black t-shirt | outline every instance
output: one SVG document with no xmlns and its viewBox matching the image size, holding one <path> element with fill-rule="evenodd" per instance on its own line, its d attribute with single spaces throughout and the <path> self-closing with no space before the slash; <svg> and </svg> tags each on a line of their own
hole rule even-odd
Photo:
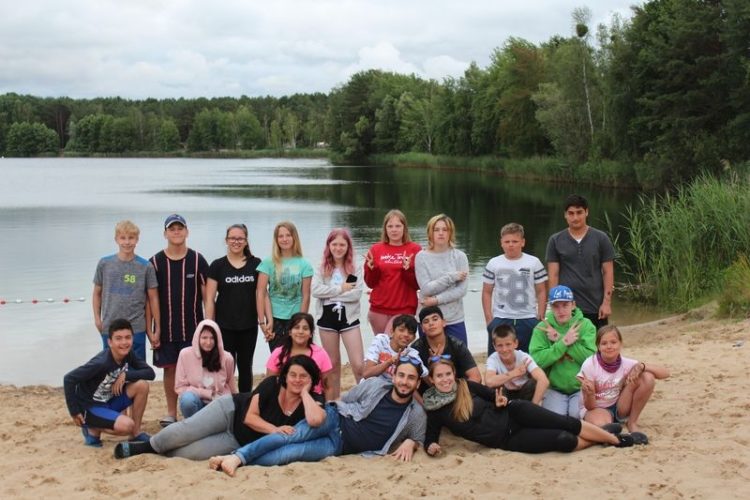
<svg viewBox="0 0 750 500">
<path fill-rule="evenodd" d="M 243 330 L 257 327 L 256 291 L 258 274 L 257 267 L 260 263 L 260 259 L 256 257 L 249 257 L 242 268 L 238 269 L 231 265 L 229 259 L 225 256 L 211 262 L 208 272 L 208 277 L 217 281 L 218 295 L 216 299 L 216 309 L 215 313 L 216 321 L 220 327 L 232 330 Z"/>
<path fill-rule="evenodd" d="M 349 417 L 342 416 L 340 421 L 343 443 L 343 454 L 354 454 L 369 451 L 377 451 L 383 448 L 388 440 L 394 433 L 398 424 L 411 401 L 402 404 L 393 400 L 389 391 L 381 400 L 369 415 L 360 421 L 356 421 Z"/>
<path fill-rule="evenodd" d="M 233 396 L 235 407 L 233 429 L 235 438 L 241 446 L 260 438 L 265 435 L 252 429 L 243 423 L 250 406 L 251 399 L 256 393 L 259 397 L 259 409 L 261 417 L 268 422 L 276 426 L 288 425 L 293 426 L 305 417 L 304 405 L 301 403 L 290 416 L 285 415 L 277 400 L 281 389 L 279 377 L 273 376 L 264 379 L 252 393 L 239 393 Z M 320 394 L 310 393 L 313 398 L 322 407 L 325 398 Z"/>
<path fill-rule="evenodd" d="M 465 378 L 465 374 L 468 370 L 477 366 L 475 361 L 471 353 L 463 342 L 447 334 L 445 336 L 446 340 L 442 355 L 450 355 L 450 359 L 456 367 L 456 376 L 460 378 Z M 429 359 L 431 356 L 428 343 L 426 337 L 421 337 L 414 343 L 412 347 L 417 350 L 422 361 L 425 366 L 429 367 L 430 363 Z"/>
<path fill-rule="evenodd" d="M 160 336 L 162 342 L 190 342 L 198 323 L 203 320 L 203 300 L 201 286 L 205 285 L 209 266 L 203 256 L 194 250 L 188 249 L 186 256 L 182 259 L 176 260 L 169 259 L 163 250 L 156 254 L 150 260 L 155 269 L 157 277 L 160 311 Z"/>
</svg>

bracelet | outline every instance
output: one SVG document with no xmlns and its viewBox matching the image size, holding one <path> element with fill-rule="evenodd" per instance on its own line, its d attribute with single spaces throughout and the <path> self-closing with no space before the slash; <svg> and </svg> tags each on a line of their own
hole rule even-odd
<svg viewBox="0 0 750 500">
<path fill-rule="evenodd" d="M 642 372 L 646 370 L 646 366 L 644 362 L 641 362 L 642 368 Z"/>
</svg>

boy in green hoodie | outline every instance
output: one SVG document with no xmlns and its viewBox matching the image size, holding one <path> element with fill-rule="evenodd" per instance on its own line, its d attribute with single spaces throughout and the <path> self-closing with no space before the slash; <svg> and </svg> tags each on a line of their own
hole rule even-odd
<svg viewBox="0 0 750 500">
<path fill-rule="evenodd" d="M 592 322 L 584 317 L 582 311 L 576 307 L 572 290 L 566 286 L 560 285 L 550 289 L 548 299 L 551 309 L 547 314 L 545 320 L 539 323 L 533 331 L 529 348 L 529 352 L 533 359 L 547 374 L 550 383 L 541 406 L 558 414 L 579 418 L 580 414 L 580 383 L 576 377 L 584 360 L 596 352 L 595 338 L 596 330 Z"/>
</svg>

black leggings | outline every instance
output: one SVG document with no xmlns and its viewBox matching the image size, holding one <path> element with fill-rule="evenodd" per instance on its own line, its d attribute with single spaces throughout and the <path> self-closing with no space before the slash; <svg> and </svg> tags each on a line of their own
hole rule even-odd
<svg viewBox="0 0 750 500">
<path fill-rule="evenodd" d="M 225 351 L 231 353 L 235 360 L 238 372 L 238 388 L 239 392 L 248 392 L 252 391 L 253 377 L 252 370 L 254 354 L 258 333 L 257 326 L 246 330 L 234 330 L 222 328 L 222 337 Z"/>
<path fill-rule="evenodd" d="M 567 416 L 563 416 L 524 400 L 513 400 L 508 403 L 507 410 L 509 419 L 510 435 L 505 444 L 504 449 L 511 451 L 530 453 L 542 453 L 551 451 L 570 452 L 576 448 L 581 430 L 581 424 L 580 420 Z"/>
</svg>

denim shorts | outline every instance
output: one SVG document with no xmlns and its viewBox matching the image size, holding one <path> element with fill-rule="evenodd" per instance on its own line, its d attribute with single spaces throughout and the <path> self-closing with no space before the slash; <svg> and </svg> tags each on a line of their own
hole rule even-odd
<svg viewBox="0 0 750 500">
<path fill-rule="evenodd" d="M 617 412 L 617 402 L 609 407 L 605 408 L 612 416 L 613 422 L 625 423 L 628 419 L 628 416 L 621 417 Z"/>
</svg>

